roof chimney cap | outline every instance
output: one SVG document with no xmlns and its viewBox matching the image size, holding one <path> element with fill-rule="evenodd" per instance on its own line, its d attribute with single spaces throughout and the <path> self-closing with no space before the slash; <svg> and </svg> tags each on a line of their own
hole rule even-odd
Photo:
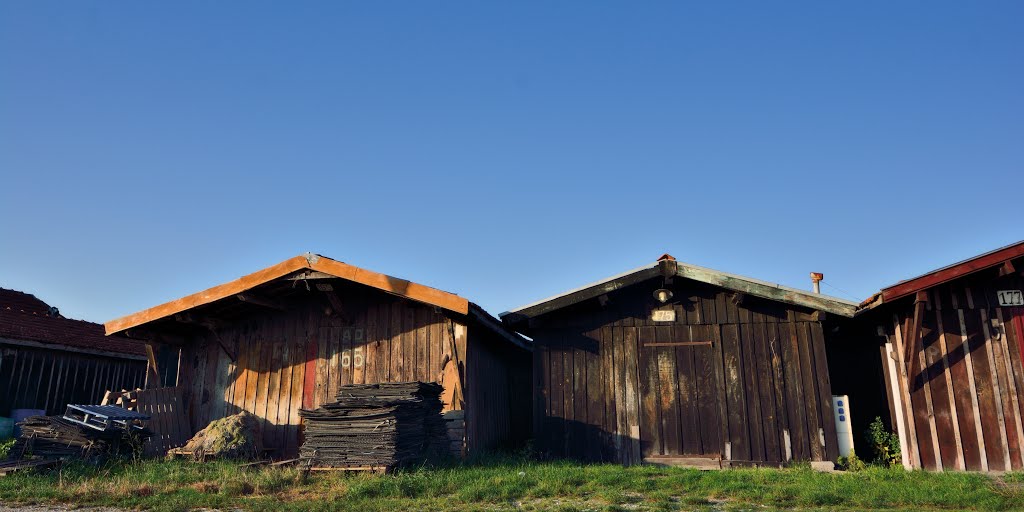
<svg viewBox="0 0 1024 512">
<path fill-rule="evenodd" d="M 822 281 L 824 277 L 823 273 L 814 272 L 810 272 L 810 277 L 812 281 L 817 282 Z"/>
<path fill-rule="evenodd" d="M 657 261 L 676 261 L 676 258 L 671 255 L 667 253 L 666 253 L 659 257 Z"/>
</svg>

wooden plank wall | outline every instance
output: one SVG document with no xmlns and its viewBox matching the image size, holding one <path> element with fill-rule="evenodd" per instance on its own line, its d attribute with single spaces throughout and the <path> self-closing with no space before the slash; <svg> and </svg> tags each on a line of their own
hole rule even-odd
<svg viewBox="0 0 1024 512">
<path fill-rule="evenodd" d="M 383 294 L 375 294 L 378 298 L 364 302 L 348 304 L 344 315 L 325 316 L 323 304 L 317 302 L 299 303 L 285 312 L 267 312 L 249 317 L 219 332 L 222 341 L 237 358 L 234 362 L 210 335 L 186 347 L 183 357 L 182 380 L 190 390 L 189 412 L 193 432 L 203 428 L 211 421 L 246 409 L 261 419 L 265 446 L 276 449 L 278 457 L 294 456 L 300 443 L 300 408 L 314 408 L 334 398 L 340 385 L 383 382 L 438 381 L 442 361 L 453 356 L 452 332 L 457 324 L 433 308 Z M 466 357 L 466 337 L 457 337 L 454 347 L 461 361 Z"/>
<path fill-rule="evenodd" d="M 513 347 L 510 343 L 487 331 L 482 326 L 470 325 L 473 342 L 468 345 L 468 359 L 466 375 L 467 388 L 466 393 L 468 421 L 467 443 L 470 454 L 497 448 L 511 448 L 530 438 L 532 425 L 531 412 L 531 356 L 529 352 Z"/>
<path fill-rule="evenodd" d="M 890 373 L 883 348 L 883 361 L 887 381 L 896 378 L 903 410 L 898 410 L 891 393 L 888 398 L 893 416 L 902 415 L 909 467 L 940 471 L 952 470 L 997 471 L 1021 470 L 1024 462 L 1024 408 L 1024 370 L 1020 361 L 1024 338 L 1024 318 L 1021 308 L 999 307 L 995 291 L 1002 289 L 1021 289 L 1024 284 L 1018 275 L 999 278 L 994 270 L 977 274 L 928 290 L 917 344 L 910 349 L 914 365 L 906 365 L 904 344 L 912 339 L 914 299 L 910 296 L 874 314 L 893 348 L 890 356 L 896 358 L 896 376 Z"/>
<path fill-rule="evenodd" d="M 63 414 L 68 403 L 87 404 L 99 404 L 107 389 L 134 389 L 142 386 L 145 378 L 146 361 L 111 358 L 81 353 L 33 348 L 15 345 L 0 345 L 0 389 L 5 390 L 0 395 L 0 416 L 9 416 L 12 409 L 45 409 L 49 415 Z"/>
<path fill-rule="evenodd" d="M 550 315 L 528 332 L 534 337 L 535 434 L 541 449 L 552 455 L 635 464 L 647 459 L 700 457 L 725 459 L 732 464 L 783 463 L 789 460 L 834 460 L 838 455 L 822 327 L 805 309 L 790 310 L 777 303 L 746 297 L 738 305 L 729 291 L 692 282 L 674 289 L 679 302 L 659 308 L 675 310 L 676 322 L 651 322 L 651 292 L 661 285 L 660 280 L 609 294 L 603 307 L 596 300 Z"/>
</svg>

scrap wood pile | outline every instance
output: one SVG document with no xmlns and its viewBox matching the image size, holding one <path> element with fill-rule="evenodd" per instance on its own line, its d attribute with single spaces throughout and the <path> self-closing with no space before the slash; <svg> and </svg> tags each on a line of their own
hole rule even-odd
<svg viewBox="0 0 1024 512">
<path fill-rule="evenodd" d="M 117 455 L 132 455 L 153 434 L 146 429 L 134 429 L 129 430 L 117 429 L 98 430 L 58 416 L 30 416 L 18 424 L 22 432 L 9 453 L 12 458 L 37 457 L 56 459 L 94 459 Z"/>
<path fill-rule="evenodd" d="M 440 400 L 441 386 L 433 383 L 411 382 L 342 386 L 334 402 L 325 404 L 314 410 L 300 410 L 299 414 L 305 421 L 304 441 L 300 450 L 300 458 L 307 467 L 327 469 L 389 469 L 406 464 L 426 461 L 443 452 L 447 443 L 446 428 L 441 413 L 442 405 Z"/>
<path fill-rule="evenodd" d="M 121 392 L 107 390 L 104 394 L 101 404 L 106 405 L 116 405 L 133 411 L 138 409 L 138 397 L 140 392 L 144 391 L 139 388 L 132 390 L 121 389 Z"/>
</svg>

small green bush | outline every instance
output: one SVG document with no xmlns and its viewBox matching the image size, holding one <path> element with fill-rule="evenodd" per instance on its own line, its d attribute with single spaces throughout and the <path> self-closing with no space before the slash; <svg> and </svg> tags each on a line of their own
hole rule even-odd
<svg viewBox="0 0 1024 512">
<path fill-rule="evenodd" d="M 4 460 L 8 458 L 10 454 L 10 451 L 14 445 L 16 439 L 11 439 L 0 441 L 0 460 Z"/>
<path fill-rule="evenodd" d="M 836 462 L 837 469 L 853 472 L 861 471 L 867 468 L 866 463 L 857 456 L 854 450 L 851 449 L 850 455 L 846 457 L 840 456 Z"/>
<path fill-rule="evenodd" d="M 901 449 L 898 435 L 891 432 L 886 428 L 880 417 L 876 417 L 874 421 L 870 424 L 867 438 L 874 451 L 875 456 L 874 463 L 889 467 L 893 467 L 900 466 L 902 462 L 901 455 Z"/>
</svg>

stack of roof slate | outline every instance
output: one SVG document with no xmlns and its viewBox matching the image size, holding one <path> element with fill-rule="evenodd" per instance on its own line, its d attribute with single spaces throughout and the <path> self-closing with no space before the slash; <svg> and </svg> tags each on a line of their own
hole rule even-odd
<svg viewBox="0 0 1024 512">
<path fill-rule="evenodd" d="M 103 431 L 79 424 L 58 416 L 31 416 L 18 423 L 22 432 L 9 453 L 14 457 L 32 456 L 45 458 L 86 459 L 116 455 L 129 455 L 153 434 L 147 429 L 110 429 Z"/>
<path fill-rule="evenodd" d="M 342 386 L 335 402 L 326 404 L 315 410 L 300 410 L 300 415 L 305 421 L 304 441 L 300 451 L 300 457 L 309 467 L 324 468 L 365 468 L 390 469 L 398 466 L 425 461 L 440 453 L 447 441 L 440 397 L 442 386 L 433 383 L 411 382 Z"/>
</svg>

